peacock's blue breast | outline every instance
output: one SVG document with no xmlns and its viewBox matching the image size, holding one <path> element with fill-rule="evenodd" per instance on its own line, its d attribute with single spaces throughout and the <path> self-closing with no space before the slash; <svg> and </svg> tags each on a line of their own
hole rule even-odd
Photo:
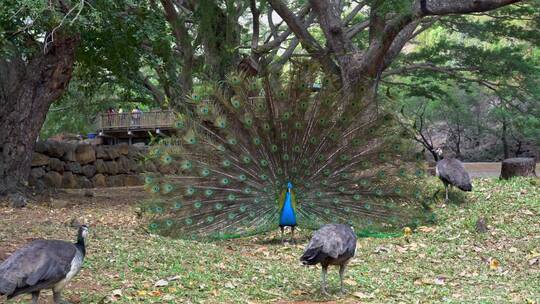
<svg viewBox="0 0 540 304">
<path fill-rule="evenodd" d="M 295 226 L 297 225 L 295 212 L 291 202 L 291 196 L 288 192 L 280 215 L 280 220 L 279 225 L 282 226 Z"/>
</svg>

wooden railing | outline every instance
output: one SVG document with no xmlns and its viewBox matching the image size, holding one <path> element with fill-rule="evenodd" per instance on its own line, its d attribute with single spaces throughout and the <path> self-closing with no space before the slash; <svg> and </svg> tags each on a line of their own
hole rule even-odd
<svg viewBox="0 0 540 304">
<path fill-rule="evenodd" d="M 100 113 L 97 117 L 97 126 L 98 130 L 128 130 L 145 129 L 168 128 L 173 128 L 177 117 L 172 110 L 156 110 L 152 111 L 133 113 L 132 112 L 126 113 Z"/>
</svg>

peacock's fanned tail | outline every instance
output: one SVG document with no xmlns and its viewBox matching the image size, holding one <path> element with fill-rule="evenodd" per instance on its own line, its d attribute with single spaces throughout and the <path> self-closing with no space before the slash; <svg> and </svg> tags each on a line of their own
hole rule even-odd
<svg viewBox="0 0 540 304">
<path fill-rule="evenodd" d="M 145 187 L 155 195 L 145 204 L 151 215 L 150 230 L 177 237 L 199 237 L 226 238 L 263 232 L 277 227 L 280 213 L 280 197 L 290 180 L 294 186 L 296 209 L 299 227 L 316 228 L 325 223 L 349 223 L 358 231 L 387 231 L 417 222 L 424 216 L 420 186 L 423 168 L 411 153 L 411 145 L 403 140 L 403 132 L 390 115 L 370 104 L 343 96 L 330 79 L 324 77 L 315 67 L 301 63 L 294 65 L 287 77 L 256 79 L 236 74 L 229 76 L 227 90 L 216 86 L 211 96 L 203 97 L 195 95 L 190 98 L 193 115 L 179 115 L 176 125 L 179 135 L 164 140 L 152 149 L 152 157 L 159 158 L 163 165 L 180 167 L 179 175 L 147 175 Z M 321 88 L 314 89 L 314 82 Z"/>
</svg>

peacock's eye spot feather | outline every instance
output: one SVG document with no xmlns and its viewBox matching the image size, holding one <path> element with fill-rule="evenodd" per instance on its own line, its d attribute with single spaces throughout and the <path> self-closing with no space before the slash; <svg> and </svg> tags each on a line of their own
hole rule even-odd
<svg viewBox="0 0 540 304">
<path fill-rule="evenodd" d="M 288 154 L 283 154 L 282 157 L 283 160 L 286 161 L 290 160 L 290 158 Z"/>
<path fill-rule="evenodd" d="M 200 175 L 204 177 L 208 177 L 210 174 L 210 170 L 208 168 L 204 168 L 200 171 Z"/>
<path fill-rule="evenodd" d="M 278 150 L 278 149 L 277 145 L 271 145 L 271 152 L 277 152 Z"/>
<path fill-rule="evenodd" d="M 266 174 L 262 174 L 261 176 L 260 174 L 260 178 L 264 181 L 268 180 L 268 176 Z"/>
<path fill-rule="evenodd" d="M 171 156 L 167 155 L 166 155 L 162 157 L 162 162 L 167 165 L 172 163 L 173 159 Z"/>
<path fill-rule="evenodd" d="M 146 176 L 145 178 L 145 182 L 146 184 L 150 184 L 153 183 L 154 179 L 154 178 L 150 176 Z"/>
<path fill-rule="evenodd" d="M 228 160 L 224 160 L 223 159 L 222 164 L 224 167 L 229 167 L 231 164 L 232 163 Z"/>
<path fill-rule="evenodd" d="M 216 203 L 214 206 L 215 209 L 218 210 L 222 210 L 223 208 L 223 204 L 220 203 Z"/>
<path fill-rule="evenodd" d="M 196 191 L 194 187 L 190 186 L 187 189 L 186 187 L 185 194 L 189 196 L 190 196 L 194 194 L 195 194 Z"/>
<path fill-rule="evenodd" d="M 186 217 L 185 222 L 187 225 L 192 225 L 193 224 L 193 220 L 191 218 L 187 218 Z"/>
<path fill-rule="evenodd" d="M 236 214 L 232 213 L 231 212 L 228 216 L 229 220 L 232 220 L 236 218 Z"/>
<path fill-rule="evenodd" d="M 338 191 L 342 193 L 345 192 L 345 187 L 344 186 L 340 186 L 339 188 L 338 186 Z"/>
<path fill-rule="evenodd" d="M 182 203 L 178 201 L 177 200 L 174 204 L 173 208 L 176 209 L 180 209 L 182 207 Z"/>
<path fill-rule="evenodd" d="M 316 196 L 320 198 L 320 196 L 321 198 L 323 194 L 321 193 L 323 192 L 318 191 L 315 193 Z"/>
<path fill-rule="evenodd" d="M 194 206 L 196 209 L 200 209 L 202 206 L 202 202 L 198 201 L 197 200 L 194 204 Z"/>
<path fill-rule="evenodd" d="M 243 191 L 244 194 L 250 194 L 252 193 L 252 189 L 248 187 L 246 188 L 244 188 Z"/>
<path fill-rule="evenodd" d="M 361 195 L 359 194 L 354 194 L 353 197 L 354 200 L 359 201 L 361 199 Z"/>
<path fill-rule="evenodd" d="M 171 220 L 167 220 L 166 223 L 167 226 L 170 227 L 173 225 L 173 221 Z"/>
<path fill-rule="evenodd" d="M 185 125 L 184 121 L 178 121 L 175 123 L 175 127 L 178 129 L 182 129 L 186 126 Z"/>
<path fill-rule="evenodd" d="M 158 193 L 160 191 L 160 187 L 158 185 L 154 185 L 151 189 L 152 192 L 154 193 Z"/>
<path fill-rule="evenodd" d="M 155 207 L 154 211 L 157 213 L 162 213 L 163 212 L 163 208 L 158 206 L 156 207 Z"/>
<path fill-rule="evenodd" d="M 255 137 L 253 140 L 253 143 L 258 146 L 261 145 L 262 142 L 260 138 L 259 137 Z"/>
<path fill-rule="evenodd" d="M 163 192 L 166 194 L 170 193 L 170 191 L 171 193 L 173 189 L 173 185 L 169 184 L 165 184 L 163 187 Z"/>
<path fill-rule="evenodd" d="M 207 220 L 208 223 L 212 223 L 214 221 L 215 217 L 213 216 L 208 216 L 206 220 Z"/>
<path fill-rule="evenodd" d="M 300 153 L 301 151 L 301 149 L 299 145 L 295 145 L 293 148 L 293 151 L 297 153 Z"/>
<path fill-rule="evenodd" d="M 236 196 L 233 194 L 229 194 L 227 197 L 228 200 L 230 201 L 234 201 L 236 200 Z"/>
<path fill-rule="evenodd" d="M 263 160 L 260 161 L 261 166 L 265 167 L 268 166 L 269 162 L 268 164 L 268 161 L 263 159 Z"/>
<path fill-rule="evenodd" d="M 370 210 L 371 209 L 371 205 L 369 203 L 365 203 L 363 207 L 365 208 L 363 209 Z"/>
<path fill-rule="evenodd" d="M 236 145 L 238 142 L 236 138 L 229 138 L 228 141 L 229 144 L 232 145 Z"/>
<path fill-rule="evenodd" d="M 246 175 L 242 174 L 241 173 L 238 177 L 239 180 L 241 181 L 245 181 L 247 179 Z"/>
<path fill-rule="evenodd" d="M 231 181 L 227 178 L 222 178 L 220 181 L 222 185 L 228 185 L 230 182 Z"/>
<path fill-rule="evenodd" d="M 328 180 L 325 179 L 321 181 L 321 185 L 326 186 L 329 184 Z"/>
<path fill-rule="evenodd" d="M 287 139 L 288 135 L 286 132 L 281 132 L 280 134 L 280 138 L 283 139 Z"/>
<path fill-rule="evenodd" d="M 282 168 L 278 168 L 276 171 L 278 175 L 282 175 L 284 173 Z"/>
<path fill-rule="evenodd" d="M 248 156 L 244 156 L 243 155 L 242 160 L 245 164 L 249 164 L 251 162 L 251 158 Z"/>
<path fill-rule="evenodd" d="M 213 195 L 214 191 L 211 189 L 206 189 L 204 192 L 205 196 L 209 197 Z"/>
<path fill-rule="evenodd" d="M 333 204 L 339 204 L 340 202 L 341 201 L 337 198 L 333 198 L 332 201 Z"/>
<path fill-rule="evenodd" d="M 191 169 L 193 165 L 191 161 L 187 160 L 183 160 L 181 164 L 181 168 L 185 170 L 189 170 Z"/>
<path fill-rule="evenodd" d="M 154 222 L 155 223 L 151 223 L 149 226 L 150 229 L 153 230 L 157 229 L 159 226 L 158 224 Z"/>
</svg>

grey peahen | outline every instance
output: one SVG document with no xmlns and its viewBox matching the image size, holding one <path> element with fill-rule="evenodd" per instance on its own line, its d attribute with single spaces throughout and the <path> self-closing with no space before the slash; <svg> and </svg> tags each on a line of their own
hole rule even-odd
<svg viewBox="0 0 540 304">
<path fill-rule="evenodd" d="M 37 304 L 41 289 L 53 289 L 54 304 L 61 304 L 61 292 L 68 283 L 80 270 L 86 253 L 86 246 L 85 244 L 88 232 L 87 226 L 81 225 L 78 231 L 77 242 L 73 243 L 57 240 L 36 240 L 28 244 L 15 252 L 3 262 L 0 265 L 0 295 L 6 295 L 8 300 L 22 294 L 32 294 L 32 303 Z"/>
<path fill-rule="evenodd" d="M 303 254 L 300 260 L 304 265 L 312 265 L 321 264 L 322 268 L 321 286 L 322 292 L 326 294 L 326 280 L 327 270 L 329 265 L 337 265 L 341 268 L 339 269 L 340 281 L 340 287 L 341 293 L 345 292 L 343 285 L 343 279 L 346 267 L 350 260 L 355 255 L 357 238 L 352 228 L 349 226 L 341 224 L 326 224 L 314 233 Z"/>
<path fill-rule="evenodd" d="M 438 148 L 436 151 L 438 158 L 436 165 L 436 175 L 443 183 L 445 187 L 445 201 L 448 201 L 448 186 L 454 186 L 458 188 L 463 191 L 472 191 L 472 186 L 470 177 L 468 173 L 465 169 L 462 163 L 458 160 L 454 158 L 443 158 L 442 149 Z"/>
<path fill-rule="evenodd" d="M 423 219 L 421 183 L 417 182 L 424 173 L 420 155 L 411 152 L 411 144 L 403 141 L 403 132 L 392 116 L 376 105 L 345 96 L 334 85 L 335 81 L 320 73 L 318 68 L 304 63 L 295 63 L 285 76 L 271 75 L 259 79 L 233 73 L 227 80 L 227 86 L 213 86 L 208 96 L 194 95 L 188 100 L 193 113 L 179 115 L 177 123 L 178 136 L 161 139 L 161 144 L 152 148 L 150 155 L 161 162 L 161 167 L 173 166 L 182 172 L 175 175 L 147 174 L 145 187 L 155 195 L 143 205 L 150 215 L 149 229 L 154 232 L 177 237 L 200 238 L 226 238 L 249 235 L 289 226 L 316 229 L 327 223 L 344 223 L 354 226 L 361 233 L 375 233 L 395 230 Z"/>
</svg>

